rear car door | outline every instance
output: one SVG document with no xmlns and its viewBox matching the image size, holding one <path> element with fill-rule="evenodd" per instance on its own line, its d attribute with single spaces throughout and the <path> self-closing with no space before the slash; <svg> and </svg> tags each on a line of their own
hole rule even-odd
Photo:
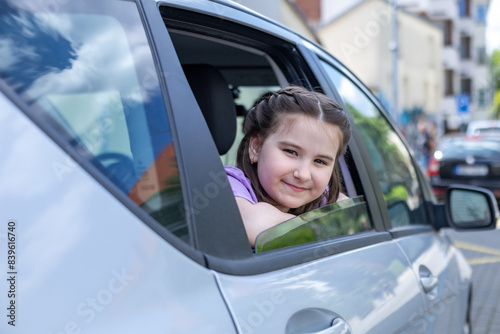
<svg viewBox="0 0 500 334">
<path fill-rule="evenodd" d="M 208 266 L 213 270 L 222 293 L 234 318 L 236 325 L 240 333 L 301 333 L 321 331 L 326 329 L 357 333 L 390 333 L 414 330 L 412 319 L 417 322 L 424 318 L 414 312 L 425 307 L 419 283 L 401 247 L 393 240 L 383 224 L 373 186 L 358 152 L 358 143 L 356 139 L 350 146 L 351 153 L 342 162 L 346 192 L 352 197 L 362 197 L 361 212 L 366 219 L 363 228 L 313 242 L 260 253 L 251 253 L 248 243 L 239 245 L 226 243 L 233 236 L 223 231 L 229 228 L 241 227 L 241 221 L 227 219 L 211 223 L 216 229 L 199 236 L 219 243 L 220 251 L 216 254 L 206 251 Z M 239 100 L 244 107 L 251 107 L 252 103 L 246 104 L 255 89 L 260 94 L 267 92 L 260 89 L 296 84 L 319 88 L 319 83 L 296 44 L 300 41 L 296 35 L 257 16 L 242 12 L 233 4 L 218 4 L 211 2 L 193 4 L 187 1 L 159 2 L 159 7 L 183 69 L 193 64 L 206 64 L 216 68 L 222 73 L 229 87 L 237 88 L 240 93 Z M 358 217 L 342 216 L 347 224 Z M 189 152 L 183 150 L 182 155 L 188 156 Z"/>
</svg>

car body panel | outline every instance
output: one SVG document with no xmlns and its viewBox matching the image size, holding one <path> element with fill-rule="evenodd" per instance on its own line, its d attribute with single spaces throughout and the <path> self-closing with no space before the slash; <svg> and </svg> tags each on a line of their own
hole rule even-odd
<svg viewBox="0 0 500 334">
<path fill-rule="evenodd" d="M 435 233 L 423 233 L 407 237 L 398 238 L 396 241 L 407 256 L 417 277 L 421 282 L 421 287 L 425 302 L 425 309 L 418 310 L 413 316 L 418 319 L 425 314 L 425 319 L 416 325 L 424 332 L 429 331 L 433 333 L 460 333 L 463 323 L 452 320 L 464 318 L 466 310 L 462 305 L 466 305 L 470 288 L 471 269 L 466 263 L 462 255 L 452 246 L 446 235 Z M 425 279 L 431 279 L 436 277 L 435 286 L 427 292 L 424 287 Z"/>
<path fill-rule="evenodd" d="M 419 319 L 414 318 L 413 311 L 425 308 L 419 285 L 406 257 L 396 243 L 392 241 L 374 245 L 328 257 L 312 262 L 260 275 L 244 277 L 230 276 L 222 274 L 218 275 L 222 291 L 235 315 L 241 333 L 294 333 L 285 331 L 288 323 L 296 313 L 304 309 L 323 309 L 329 311 L 333 318 L 340 317 L 349 325 L 353 333 L 389 333 L 407 331 L 411 332 L 409 326 L 410 320 L 414 320 L 413 327 L 417 324 Z M 303 328 L 304 332 L 312 332 L 327 329 L 325 328 Z"/>
</svg>

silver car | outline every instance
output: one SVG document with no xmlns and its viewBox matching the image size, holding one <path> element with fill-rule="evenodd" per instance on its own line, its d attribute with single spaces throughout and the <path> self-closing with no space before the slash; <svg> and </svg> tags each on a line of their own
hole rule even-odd
<svg viewBox="0 0 500 334">
<path fill-rule="evenodd" d="M 4 314 L 0 323 L 0 333 L 340 333 L 468 333 L 471 293 L 471 269 L 458 249 L 448 239 L 446 230 L 494 229 L 499 212 L 491 193 L 481 188 L 450 186 L 445 203 L 438 203 L 397 128 L 374 97 L 352 73 L 318 45 L 269 20 L 230 1 L 188 0 L 165 1 L 133 0 L 1 0 L 0 5 L 0 130 L 1 154 L 0 193 L 1 303 Z M 338 101 L 350 115 L 354 130 L 347 152 L 340 161 L 344 191 L 350 199 L 306 213 L 262 233 L 251 249 L 223 165 L 233 165 L 246 112 L 261 94 L 292 84 L 319 90 Z"/>
</svg>

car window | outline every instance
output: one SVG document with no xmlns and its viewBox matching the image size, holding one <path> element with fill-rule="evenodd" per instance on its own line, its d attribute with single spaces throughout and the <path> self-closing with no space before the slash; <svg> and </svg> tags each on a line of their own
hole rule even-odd
<svg viewBox="0 0 500 334">
<path fill-rule="evenodd" d="M 353 118 L 357 130 L 366 148 L 372 164 L 386 204 L 393 228 L 413 224 L 421 224 L 426 223 L 421 189 L 417 178 L 417 174 L 409 152 L 395 130 L 368 97 L 350 80 L 329 64 L 322 60 L 322 65 L 333 82 Z"/>
<path fill-rule="evenodd" d="M 204 27 L 189 23 L 186 19 L 182 22 L 176 21 L 176 16 L 182 14 L 182 10 L 165 7 L 160 7 L 163 14 L 165 23 L 180 62 L 185 70 L 194 64 L 210 65 L 222 74 L 228 88 L 232 92 L 237 116 L 237 129 L 233 144 L 229 151 L 221 156 L 222 164 L 235 166 L 237 149 L 243 136 L 243 125 L 246 114 L 263 95 L 292 84 L 313 87 L 319 87 L 313 75 L 307 76 L 308 66 L 297 52 L 297 47 L 271 36 L 254 31 L 247 31 L 239 26 L 220 30 L 218 23 L 211 27 L 207 18 L 203 20 Z M 313 216 L 318 214 L 331 218 L 331 226 L 318 224 L 314 237 L 303 242 L 318 241 L 373 229 L 364 201 L 353 209 L 342 206 L 327 216 L 321 208 L 310 212 Z M 299 242 L 285 243 L 280 241 L 278 248 L 301 244 Z M 197 16 L 192 13 L 184 13 L 183 18 L 190 17 L 194 22 Z M 344 180 L 350 177 L 348 168 L 342 169 Z M 300 229 L 294 229 L 293 234 L 310 233 Z M 363 195 L 352 188 L 351 196 Z M 199 108 L 205 113 L 202 101 Z M 196 97 L 195 88 L 192 84 L 193 91 Z M 274 232 L 269 232 L 267 239 Z M 186 73 L 189 82 L 190 74 Z M 214 56 L 224 54 L 224 57 Z M 204 89 L 208 89 L 205 84 Z"/>
<path fill-rule="evenodd" d="M 351 234 L 372 230 L 368 214 L 366 203 L 362 195 L 360 196 L 336 202 L 303 214 L 291 219 L 260 233 L 256 240 L 255 249 L 257 253 L 293 246 L 316 241 L 320 241 Z"/>
<path fill-rule="evenodd" d="M 19 8 L 6 2 L 4 15 L 0 15 L 0 43 L 4 59 L 0 59 L 0 78 L 10 86 L 25 102 L 35 108 L 37 116 L 51 124 L 58 137 L 62 137 L 78 158 L 89 161 L 124 194 L 170 231 L 184 240 L 189 240 L 174 147 L 169 123 L 159 87 L 152 56 L 136 5 L 131 2 L 120 2 L 92 1 L 83 6 L 78 2 L 68 2 L 63 6 L 26 7 L 21 1 Z M 70 174 L 70 167 L 55 161 L 52 169 L 62 183 Z"/>
</svg>

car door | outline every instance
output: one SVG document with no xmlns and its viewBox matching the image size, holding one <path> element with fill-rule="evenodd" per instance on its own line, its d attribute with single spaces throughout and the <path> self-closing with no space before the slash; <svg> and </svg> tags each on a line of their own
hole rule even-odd
<svg viewBox="0 0 500 334">
<path fill-rule="evenodd" d="M 426 198 L 431 198 L 428 184 L 412 158 L 404 142 L 396 130 L 382 114 L 379 107 L 372 100 L 367 92 L 353 75 L 331 60 L 319 57 L 319 63 L 328 79 L 337 89 L 346 106 L 350 111 L 366 149 L 365 161 L 368 166 L 373 168 L 372 176 L 374 181 L 380 185 L 374 188 L 380 193 L 379 206 L 388 213 L 383 214 L 385 223 L 395 241 L 404 252 L 410 262 L 414 272 L 420 283 L 421 290 L 425 303 L 425 308 L 417 311 L 411 321 L 413 323 L 422 316 L 426 319 L 418 325 L 424 331 L 444 333 L 457 333 L 462 331 L 467 312 L 467 307 L 470 290 L 470 268 L 466 265 L 463 257 L 452 245 L 444 232 L 438 233 L 430 226 L 432 212 L 427 211 L 425 204 Z"/>
<path fill-rule="evenodd" d="M 358 152 L 358 141 L 354 140 L 350 146 L 350 154 L 343 159 L 342 165 L 346 191 L 349 196 L 362 198 L 360 209 L 366 220 L 363 228 L 312 242 L 254 254 L 247 242 L 238 244 L 228 229 L 242 229 L 241 219 L 228 218 L 209 222 L 214 228 L 196 236 L 200 239 L 206 238 L 219 245 L 219 250 L 205 250 L 203 245 L 198 246 L 205 254 L 209 268 L 213 270 L 218 284 L 240 333 L 311 333 L 328 329 L 335 333 L 389 333 L 413 330 L 411 320 L 421 320 L 422 316 L 412 317 L 416 311 L 425 307 L 418 281 L 403 251 L 382 225 L 376 195 L 373 191 L 371 181 Z M 243 94 L 253 90 L 248 86 L 268 87 L 296 84 L 320 88 L 319 83 L 297 45 L 301 40 L 293 33 L 271 23 L 257 15 L 243 12 L 229 3 L 218 4 L 211 2 L 193 4 L 187 1 L 159 2 L 160 10 L 182 66 L 203 63 L 219 69 L 231 87 L 238 86 Z M 193 217 L 196 228 L 201 227 L 204 212 Z M 347 223 L 358 217 L 342 214 Z M 181 148 L 183 159 L 189 159 L 190 153 Z M 177 126 L 178 138 L 184 137 L 183 129 Z M 160 45 L 162 38 L 159 33 L 154 42 Z M 185 110 L 174 110 L 174 119 L 179 114 Z M 348 211 L 339 210 L 332 218 Z M 228 202 L 223 212 L 235 202 Z M 148 15 L 156 15 L 152 7 Z M 211 158 L 205 152 L 204 161 Z M 255 71 L 261 73 L 257 81 Z M 222 166 L 212 172 L 222 171 Z M 266 83 L 261 80 L 272 77 Z M 213 56 L 224 53 L 225 57 Z M 248 82 L 241 80 L 247 75 Z M 185 171 L 187 179 L 190 171 Z"/>
<path fill-rule="evenodd" d="M 12 263 L 2 262 L 1 303 L 9 314 L 0 324 L 0 333 L 200 333 L 236 333 L 233 321 L 211 270 L 206 268 L 204 256 L 191 246 L 193 235 L 189 228 L 183 195 L 186 182 L 180 180 L 177 160 L 180 151 L 173 141 L 175 131 L 168 114 L 171 107 L 159 84 L 160 80 L 140 13 L 142 9 L 130 1 L 99 1 L 39 3 L 35 6 L 29 1 L 2 1 L 0 5 L 0 110 L 1 166 L 0 213 L 1 217 L 0 246 L 6 256 L 8 243 Z M 197 133 L 198 140 L 212 141 L 205 124 Z M 196 128 L 196 116 L 188 123 Z M 175 74 L 175 67 L 171 66 L 168 73 Z M 10 281 L 9 288 L 5 276 L 8 271 Z M 207 144 L 202 150 L 211 150 Z"/>
</svg>

